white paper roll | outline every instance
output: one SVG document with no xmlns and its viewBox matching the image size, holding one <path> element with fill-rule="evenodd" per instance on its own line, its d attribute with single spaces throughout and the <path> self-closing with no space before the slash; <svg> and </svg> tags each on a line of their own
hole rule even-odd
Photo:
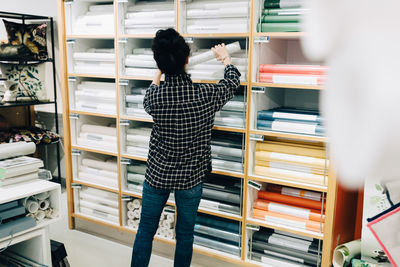
<svg viewBox="0 0 400 267">
<path fill-rule="evenodd" d="M 0 144 L 0 160 L 3 159 L 33 154 L 36 150 L 36 146 L 35 143 L 31 142 L 18 142 L 14 143 Z"/>
<path fill-rule="evenodd" d="M 349 242 L 339 246 L 335 248 L 335 249 L 333 257 L 333 266 L 336 267 L 342 267 L 346 266 L 350 263 L 351 259 L 356 257 L 360 255 L 361 253 L 361 240 L 356 240 Z"/>
<path fill-rule="evenodd" d="M 135 209 L 139 209 L 141 206 L 141 200 L 139 199 L 134 199 L 133 202 L 132 202 Z"/>
<path fill-rule="evenodd" d="M 140 219 L 140 215 L 141 215 L 140 211 L 137 209 L 133 211 L 134 220 L 135 219 Z"/>
<path fill-rule="evenodd" d="M 136 218 L 135 215 L 135 210 L 128 210 L 127 215 L 130 220 L 132 220 Z"/>
<path fill-rule="evenodd" d="M 50 203 L 49 199 L 47 199 L 39 201 L 39 206 L 40 210 L 46 210 L 50 207 Z"/>
<path fill-rule="evenodd" d="M 105 135 L 112 136 L 116 136 L 116 128 L 114 127 L 110 127 L 98 125 L 83 124 L 81 127 L 81 132 L 91 133 Z"/>
<path fill-rule="evenodd" d="M 135 206 L 132 201 L 131 201 L 127 203 L 127 207 L 129 211 L 133 211 L 135 208 L 136 210 Z"/>
<path fill-rule="evenodd" d="M 199 64 L 213 59 L 215 56 L 213 51 L 209 50 L 209 51 L 203 53 L 192 57 L 190 57 L 188 66 Z M 226 44 L 226 48 L 229 54 L 232 54 L 241 50 L 240 44 L 238 41 L 227 45 Z"/>
<path fill-rule="evenodd" d="M 33 214 L 37 212 L 38 211 L 40 207 L 38 202 L 37 200 L 29 199 L 26 202 L 25 207 L 28 212 Z"/>
<path fill-rule="evenodd" d="M 46 218 L 53 219 L 57 217 L 58 217 L 58 212 L 55 210 L 51 208 L 50 208 L 46 210 L 45 209 L 45 214 Z"/>
<path fill-rule="evenodd" d="M 35 217 L 35 218 L 38 222 L 42 222 L 44 220 L 45 216 L 46 216 L 44 211 L 43 210 L 39 210 L 34 213 Z"/>
<path fill-rule="evenodd" d="M 167 214 L 166 215 L 166 220 L 173 222 L 174 222 L 175 218 L 174 214 L 169 213 Z"/>
</svg>

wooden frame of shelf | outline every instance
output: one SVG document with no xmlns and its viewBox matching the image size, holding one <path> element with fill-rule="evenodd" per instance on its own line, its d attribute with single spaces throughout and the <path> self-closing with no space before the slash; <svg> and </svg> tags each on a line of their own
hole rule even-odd
<svg viewBox="0 0 400 267">
<path fill-rule="evenodd" d="M 289 88 L 307 90 L 323 90 L 322 86 L 289 85 L 252 82 L 253 73 L 257 71 L 257 66 L 253 66 L 254 47 L 260 36 L 278 39 L 298 39 L 306 34 L 302 32 L 273 32 L 261 33 L 255 32 L 254 24 L 257 23 L 254 14 L 257 0 L 249 0 L 250 7 L 249 26 L 251 30 L 245 33 L 238 33 L 182 34 L 182 37 L 232 39 L 239 38 L 248 40 L 248 81 L 239 83 L 243 86 L 247 86 L 246 124 L 244 129 L 219 126 L 215 126 L 213 130 L 242 133 L 245 135 L 245 147 L 244 174 L 216 170 L 212 173 L 243 179 L 242 208 L 242 216 L 231 215 L 199 207 L 199 212 L 237 221 L 242 223 L 241 257 L 236 257 L 231 255 L 195 245 L 193 251 L 215 258 L 244 266 L 262 266 L 262 264 L 247 260 L 245 244 L 247 245 L 246 222 L 262 226 L 286 231 L 323 240 L 322 262 L 321 266 L 326 267 L 330 266 L 333 247 L 336 238 L 333 234 L 334 216 L 340 216 L 340 210 L 336 210 L 336 199 L 337 185 L 335 175 L 330 167 L 327 187 L 310 185 L 288 181 L 271 177 L 262 177 L 250 174 L 249 165 L 249 157 L 251 140 L 249 136 L 253 134 L 273 137 L 295 139 L 300 141 L 327 142 L 326 138 L 317 136 L 305 135 L 280 132 L 253 130 L 250 124 L 252 87 Z M 120 103 L 117 101 L 117 115 L 110 115 L 93 112 L 80 111 L 69 109 L 69 102 L 68 77 L 78 77 L 108 79 L 114 79 L 116 84 L 121 80 L 132 80 L 151 81 L 153 77 L 142 77 L 122 75 L 119 69 L 119 55 L 120 39 L 124 38 L 131 39 L 152 39 L 155 34 L 120 34 L 118 19 L 115 15 L 115 35 L 66 35 L 64 0 L 58 0 L 59 34 L 59 42 L 61 62 L 61 76 L 62 94 L 64 106 L 63 111 L 63 119 L 65 135 L 65 145 L 69 224 L 69 228 L 75 228 L 75 218 L 134 234 L 135 230 L 123 226 L 122 217 L 122 196 L 142 197 L 138 194 L 123 190 L 122 185 L 121 161 L 123 158 L 143 161 L 147 158 L 124 154 L 121 147 L 121 136 L 118 134 L 118 152 L 112 152 L 72 145 L 69 135 L 71 127 L 68 114 L 72 113 L 97 116 L 102 117 L 115 118 L 118 122 L 122 119 L 135 121 L 152 122 L 152 119 L 129 116 L 121 114 Z M 301 230 L 289 229 L 261 222 L 247 217 L 248 180 L 271 183 L 323 192 L 327 197 L 325 214 L 326 218 L 324 234 L 309 233 Z M 66 43 L 67 39 L 113 39 L 116 53 L 115 75 L 102 75 L 79 73 L 69 73 L 67 69 L 67 54 Z M 71 152 L 74 149 L 118 157 L 118 190 L 111 189 L 73 180 Z M 74 212 L 74 193 L 71 186 L 72 182 L 113 192 L 119 194 L 120 210 L 120 225 L 107 223 Z M 182 22 L 179 18 L 179 10 L 180 1 L 176 0 L 176 30 Z M 201 80 L 194 80 L 193 83 L 216 83 L 219 81 Z M 173 245 L 175 241 L 161 239 L 156 237 L 156 240 Z M 119 2 L 114 0 L 114 13 L 118 14 Z M 120 90 L 117 90 L 117 99 L 120 99 Z M 119 123 L 117 123 L 117 132 L 121 130 Z M 168 205 L 176 206 L 169 202 Z"/>
<path fill-rule="evenodd" d="M 70 113 L 74 114 L 78 114 L 85 115 L 101 117 L 112 118 L 116 119 L 117 117 L 117 115 L 115 114 L 109 114 L 93 112 L 77 110 L 70 109 Z"/>
<path fill-rule="evenodd" d="M 78 184 L 80 185 L 89 187 L 105 191 L 116 193 L 118 194 L 119 193 L 119 189 L 115 189 L 110 187 L 97 185 L 95 184 L 90 183 L 82 181 L 81 181 L 78 179 L 73 179 L 72 182 L 74 184 Z"/>
</svg>

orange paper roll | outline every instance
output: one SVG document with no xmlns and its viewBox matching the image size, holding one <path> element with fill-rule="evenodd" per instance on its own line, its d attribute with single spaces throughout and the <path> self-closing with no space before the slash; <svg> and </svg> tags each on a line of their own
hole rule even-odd
<svg viewBox="0 0 400 267">
<path fill-rule="evenodd" d="M 294 84 L 315 85 L 323 85 L 325 82 L 326 77 L 322 75 L 315 75 L 297 74 L 293 74 L 263 73 L 259 73 L 259 82 L 270 83 Z"/>
<path fill-rule="evenodd" d="M 253 216 L 255 219 L 259 219 L 267 222 L 274 223 L 286 226 L 293 227 L 306 230 L 318 232 L 323 232 L 324 227 L 324 223 L 322 223 L 305 219 L 298 218 L 293 216 L 286 215 L 268 211 L 253 208 Z"/>
<path fill-rule="evenodd" d="M 279 193 L 264 191 L 258 191 L 258 198 L 263 199 L 269 201 L 275 202 L 292 205 L 300 206 L 306 208 L 312 209 L 318 211 L 320 211 L 322 206 L 322 202 L 320 201 L 313 200 L 299 197 L 292 196 L 279 194 Z M 325 210 L 325 206 L 324 204 L 324 208 Z"/>
<path fill-rule="evenodd" d="M 285 153 L 281 153 L 269 151 L 256 151 L 256 160 L 265 161 L 269 161 L 289 163 L 291 164 L 311 167 L 323 169 L 329 166 L 329 160 L 326 160 L 322 158 L 304 156 L 296 155 Z"/>
<path fill-rule="evenodd" d="M 284 195 L 296 197 L 313 200 L 316 201 L 321 201 L 322 199 L 322 194 L 321 192 L 317 192 L 295 188 L 289 187 L 273 184 L 268 184 L 267 187 L 267 191 L 272 192 L 278 193 Z"/>
<path fill-rule="evenodd" d="M 267 201 L 262 199 L 257 199 L 254 203 L 254 208 L 263 210 L 291 216 L 299 218 L 301 218 L 313 221 L 320 222 L 320 221 L 325 222 L 325 216 L 321 215 L 320 211 L 313 210 L 296 206 L 290 205 L 274 202 Z"/>
<path fill-rule="evenodd" d="M 319 158 L 323 159 L 325 158 L 326 154 L 325 150 L 323 148 L 304 145 L 287 144 L 282 142 L 272 142 L 266 141 L 264 142 L 257 142 L 256 145 L 256 151 L 265 151 L 283 153 L 303 156 Z"/>
<path fill-rule="evenodd" d="M 300 65 L 278 64 L 260 64 L 259 68 L 259 72 L 262 73 L 276 73 L 299 74 L 320 75 L 324 75 L 326 72 L 328 68 L 326 66 L 306 65 Z"/>
<path fill-rule="evenodd" d="M 256 175 L 272 177 L 286 180 L 317 185 L 326 185 L 326 181 L 327 176 L 307 173 L 295 171 L 286 170 L 282 169 L 266 167 L 262 166 L 256 165 L 254 169 L 254 172 Z"/>
</svg>

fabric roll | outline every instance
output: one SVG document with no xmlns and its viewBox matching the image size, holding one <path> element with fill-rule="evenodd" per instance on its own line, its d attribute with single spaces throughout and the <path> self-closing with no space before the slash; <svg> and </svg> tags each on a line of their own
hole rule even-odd
<svg viewBox="0 0 400 267">
<path fill-rule="evenodd" d="M 44 199 L 46 200 L 43 200 L 39 202 L 39 206 L 40 210 L 46 210 L 50 207 L 50 203 L 49 199 Z"/>
<path fill-rule="evenodd" d="M 209 216 L 202 215 L 196 217 L 196 224 L 198 224 L 214 228 L 231 232 L 235 233 L 239 233 L 240 232 L 240 228 L 238 223 L 232 221 L 219 219 L 218 218 Z"/>
<path fill-rule="evenodd" d="M 189 65 L 190 66 L 203 63 L 204 62 L 211 60 L 215 57 L 214 53 L 210 50 L 208 51 L 203 53 L 195 56 L 190 57 L 188 66 Z M 240 44 L 238 41 L 227 45 L 226 44 L 226 48 L 229 54 L 232 54 L 241 50 Z"/>
<path fill-rule="evenodd" d="M 322 75 L 318 75 L 298 74 L 284 74 L 260 72 L 259 75 L 259 82 L 279 84 L 298 85 L 302 85 L 319 86 L 325 84 L 326 76 Z"/>
<path fill-rule="evenodd" d="M 317 232 L 323 232 L 324 228 L 324 223 L 320 223 L 313 221 L 299 218 L 291 216 L 257 209 L 253 209 L 253 217 L 256 219 L 267 221 L 267 222 L 286 226 L 291 227 Z"/>
<path fill-rule="evenodd" d="M 28 200 L 26 201 L 24 207 L 25 205 L 26 210 L 30 213 L 34 214 L 35 213 L 39 210 L 40 207 L 38 201 L 30 199 L 26 199 Z"/>
<path fill-rule="evenodd" d="M 109 161 L 104 161 L 95 159 L 86 158 L 82 159 L 82 165 L 93 168 L 97 168 L 101 165 L 101 169 L 106 170 L 113 172 L 118 172 L 118 165 L 116 161 L 115 160 Z"/>
<path fill-rule="evenodd" d="M 313 239 L 310 241 L 292 237 L 277 233 L 273 231 L 270 232 L 262 231 L 266 229 L 264 227 L 262 230 L 253 233 L 253 240 L 268 244 L 287 248 L 305 253 L 314 254 L 318 254 L 318 241 Z"/>
<path fill-rule="evenodd" d="M 288 22 L 286 23 L 258 23 L 257 28 L 258 32 L 297 32 L 301 31 L 301 28 L 299 23 L 294 23 Z"/>
<path fill-rule="evenodd" d="M 299 23 L 300 21 L 300 15 L 285 15 L 287 16 L 281 15 L 263 15 L 261 19 L 262 23 L 276 23 L 274 22 L 283 23 Z"/>
<path fill-rule="evenodd" d="M 235 204 L 240 205 L 241 200 L 240 195 L 224 192 L 216 190 L 213 190 L 209 188 L 203 188 L 203 192 L 202 197 L 217 200 L 222 200 L 225 202 L 227 202 Z"/>
<path fill-rule="evenodd" d="M 323 176 L 324 175 L 309 174 L 300 172 L 284 170 L 280 169 L 261 166 L 256 165 L 254 169 L 254 173 L 257 175 L 264 176 L 270 176 L 287 180 L 305 183 L 313 184 L 318 185 L 322 185 L 322 186 L 327 184 L 327 177 Z"/>
<path fill-rule="evenodd" d="M 325 215 L 321 215 L 321 211 L 308 209 L 300 207 L 297 204 L 296 206 L 283 204 L 274 202 L 270 202 L 265 200 L 259 199 L 257 199 L 254 203 L 253 207 L 257 209 L 274 212 L 277 213 L 305 219 L 320 222 L 320 221 L 325 222 Z"/>
<path fill-rule="evenodd" d="M 17 143 L 12 143 L 0 144 L 0 160 L 15 157 L 28 155 L 32 154 L 36 151 L 36 147 L 35 143 L 31 142 L 15 142 Z"/>
<path fill-rule="evenodd" d="M 84 132 L 98 134 L 111 136 L 115 137 L 116 135 L 116 128 L 114 127 L 110 127 L 98 125 L 83 124 L 81 127 L 81 132 Z"/>
<path fill-rule="evenodd" d="M 328 160 L 321 158 L 303 156 L 284 153 L 265 151 L 256 151 L 255 156 L 256 160 L 265 161 L 283 162 L 289 164 L 305 166 L 317 168 L 324 169 L 329 166 L 329 160 Z"/>
<path fill-rule="evenodd" d="M 299 200 L 297 198 L 309 200 L 313 200 L 315 204 L 306 204 L 303 202 L 299 205 L 310 208 L 319 210 L 321 209 L 321 205 L 320 203 L 323 199 L 323 194 L 320 192 L 305 190 L 290 187 L 280 186 L 281 185 L 268 184 L 267 187 L 267 191 L 277 193 L 281 195 L 292 197 L 294 197 L 293 199 L 289 198 L 290 199 L 286 198 L 283 203 L 289 203 L 287 204 L 294 203 L 298 203 Z M 259 198 L 263 198 L 265 197 L 265 193 L 259 193 Z M 271 193 L 267 194 L 271 195 Z"/>
<path fill-rule="evenodd" d="M 211 236 L 229 241 L 234 242 L 238 244 L 241 242 L 241 235 L 240 237 L 239 233 L 234 233 L 227 231 L 222 230 L 206 226 L 200 224 L 196 224 L 194 230 L 195 228 L 195 232 L 198 233 Z"/>
<path fill-rule="evenodd" d="M 240 214 L 240 207 L 235 205 L 230 204 L 222 203 L 220 201 L 205 199 L 201 199 L 200 204 L 200 206 L 205 208 L 219 210 L 219 211 L 231 213 Z"/>
<path fill-rule="evenodd" d="M 229 244 L 221 242 L 207 238 L 196 235 L 194 237 L 194 243 L 202 246 L 221 251 L 235 255 L 239 255 L 240 251 L 240 250 L 239 246 Z"/>
<path fill-rule="evenodd" d="M 299 263 L 304 263 L 317 266 L 318 261 L 318 256 L 316 255 L 294 250 L 287 247 L 279 246 L 271 244 L 259 242 L 260 241 L 253 241 L 252 243 L 252 247 L 253 251 L 256 251 L 271 256 L 275 256 L 281 258 Z"/>
<path fill-rule="evenodd" d="M 98 204 L 92 202 L 86 201 L 81 200 L 80 202 L 79 200 L 79 205 L 83 207 L 87 208 L 104 212 L 117 217 L 119 212 L 117 208 L 114 208 Z"/>
<path fill-rule="evenodd" d="M 110 206 L 108 207 L 118 208 L 119 206 L 119 204 L 117 200 L 113 200 L 99 196 L 89 193 L 81 191 L 79 194 L 79 198 L 86 201 L 96 203 L 103 205 Z"/>
<path fill-rule="evenodd" d="M 267 265 L 268 266 L 274 266 L 278 267 L 282 266 L 289 267 L 308 267 L 309 265 L 302 264 L 300 263 L 296 263 L 292 261 L 285 260 L 285 259 L 268 255 L 261 253 L 256 252 L 252 252 L 251 255 L 252 259 L 259 261 Z"/>
<path fill-rule="evenodd" d="M 288 74 L 296 74 L 317 75 L 325 75 L 328 70 L 329 69 L 325 66 L 315 65 L 301 65 L 281 64 L 260 64 L 259 68 L 259 72 L 262 73 L 267 73 Z"/>
<path fill-rule="evenodd" d="M 281 142 L 265 141 L 263 142 L 257 142 L 256 145 L 256 151 L 270 151 L 280 153 L 290 154 L 303 156 L 320 158 L 324 159 L 326 155 L 326 151 L 323 149 L 319 147 L 304 145 L 300 145 Z"/>
<path fill-rule="evenodd" d="M 80 207 L 79 210 L 82 214 L 92 216 L 109 221 L 115 223 L 119 224 L 119 217 L 99 210 L 84 207 Z"/>
</svg>

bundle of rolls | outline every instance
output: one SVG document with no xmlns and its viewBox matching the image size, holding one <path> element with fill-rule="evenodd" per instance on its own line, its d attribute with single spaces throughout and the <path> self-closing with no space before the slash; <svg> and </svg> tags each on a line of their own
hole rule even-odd
<svg viewBox="0 0 400 267">
<path fill-rule="evenodd" d="M 77 144 L 81 146 L 113 152 L 117 152 L 117 135 L 116 128 L 114 124 L 110 124 L 109 126 L 96 125 L 92 124 L 83 124 L 80 129 L 79 135 L 77 139 Z"/>
<path fill-rule="evenodd" d="M 329 165 L 329 160 L 326 159 L 326 152 L 324 148 L 319 146 L 286 142 L 268 141 L 256 142 L 255 163 L 254 172 L 256 175 L 272 177 L 299 183 L 326 186 L 328 177 L 327 174 L 327 169 Z"/>
<path fill-rule="evenodd" d="M 125 34 L 154 34 L 160 29 L 175 28 L 175 8 L 174 1 L 135 1 L 134 5 L 128 6 L 124 24 L 125 24 Z"/>
<path fill-rule="evenodd" d="M 153 77 L 156 73 L 158 69 L 153 57 L 153 51 L 149 48 L 136 48 L 132 50 L 132 54 L 126 55 L 125 62 L 125 71 L 126 75 L 130 76 L 143 77 Z"/>
<path fill-rule="evenodd" d="M 245 110 L 244 95 L 235 95 L 229 102 L 224 105 L 220 111 L 216 113 L 215 118 L 214 124 L 217 126 L 222 126 L 238 128 L 245 128 Z"/>
<path fill-rule="evenodd" d="M 186 4 L 186 33 L 244 33 L 248 31 L 249 27 L 249 1 L 237 0 L 230 1 L 228 6 L 225 1 L 198 0 Z"/>
<path fill-rule="evenodd" d="M 119 225 L 119 207 L 118 194 L 106 191 L 88 187 L 83 187 L 78 194 L 79 201 L 77 203 L 77 211 L 83 215 L 93 217 L 111 222 Z"/>
<path fill-rule="evenodd" d="M 75 108 L 78 110 L 93 112 L 103 113 L 108 114 L 116 114 L 116 84 L 112 82 L 101 82 L 87 81 L 83 81 L 78 84 L 75 93 Z"/>
<path fill-rule="evenodd" d="M 146 93 L 147 87 L 133 87 L 128 90 L 128 92 L 125 97 L 126 107 L 126 112 L 125 110 L 126 115 L 128 115 L 138 117 L 151 119 L 152 117 L 144 111 L 143 101 Z"/>
<path fill-rule="evenodd" d="M 218 170 L 222 170 L 243 173 L 243 154 L 242 143 L 243 139 L 242 135 L 232 134 L 222 134 L 214 132 L 212 138 L 211 143 L 212 161 L 212 165 L 213 169 Z"/>
<path fill-rule="evenodd" d="M 54 209 L 50 199 L 50 192 L 42 192 L 44 193 L 37 194 L 30 197 L 26 198 L 22 201 L 23 206 L 26 210 L 27 211 L 27 215 L 26 216 L 33 218 L 39 223 L 44 222 L 45 218 L 52 219 L 58 217 L 58 210 Z"/>
<path fill-rule="evenodd" d="M 145 180 L 145 174 L 147 167 L 145 162 L 142 162 L 136 161 L 132 164 L 127 166 L 127 187 L 129 191 L 132 191 L 137 193 L 141 193 L 143 189 L 143 184 Z"/>
<path fill-rule="evenodd" d="M 79 167 L 77 179 L 81 181 L 102 186 L 106 187 L 110 187 L 114 189 L 118 189 L 118 166 L 116 158 L 112 157 L 107 159 L 94 157 L 87 157 L 82 159 Z"/>
<path fill-rule="evenodd" d="M 237 222 L 222 218 L 211 216 L 204 214 L 199 214 L 196 218 L 194 241 L 195 244 L 220 251 L 231 254 L 236 256 L 240 256 L 240 242 L 241 238 L 240 229 L 240 224 Z"/>
<path fill-rule="evenodd" d="M 268 184 L 265 190 L 260 190 L 258 193 L 258 199 L 255 200 L 253 204 L 252 215 L 254 218 L 262 220 L 272 224 L 277 224 L 281 227 L 283 226 L 316 232 L 323 232 L 324 228 L 325 217 L 324 213 L 326 205 L 325 200 L 321 192 L 317 192 L 288 187 L 284 187 L 279 185 Z"/>
<path fill-rule="evenodd" d="M 73 62 L 73 71 L 76 73 L 94 74 L 111 75 L 115 75 L 115 49 L 111 48 L 91 48 L 84 52 L 74 52 L 72 56 Z"/>
<path fill-rule="evenodd" d="M 78 17 L 73 23 L 72 30 L 72 34 L 97 34 L 100 32 L 103 34 L 114 34 L 114 4 L 97 4 L 95 5 L 90 5 L 87 12 L 83 15 Z"/>
<path fill-rule="evenodd" d="M 127 130 L 126 141 L 126 152 L 129 154 L 142 157 L 146 157 L 147 159 L 149 148 L 150 137 L 152 129 L 151 127 L 138 127 L 136 128 L 130 128 Z"/>
</svg>

